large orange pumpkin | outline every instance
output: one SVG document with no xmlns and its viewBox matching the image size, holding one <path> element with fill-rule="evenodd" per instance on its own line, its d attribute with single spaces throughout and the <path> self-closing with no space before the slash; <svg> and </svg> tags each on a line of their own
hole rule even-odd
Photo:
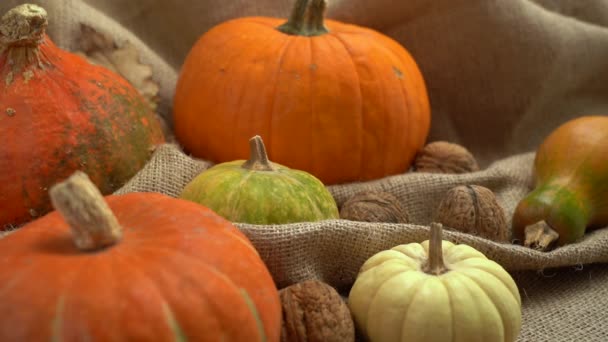
<svg viewBox="0 0 608 342">
<path fill-rule="evenodd" d="M 0 239 L 0 311 L 4 317 L 0 321 L 0 341 L 275 341 L 279 341 L 281 318 L 281 309 L 278 291 L 269 272 L 251 243 L 236 227 L 207 208 L 194 203 L 152 193 L 134 193 L 103 198 L 84 174 L 78 173 L 51 189 L 51 197 L 57 210 Z"/>
<path fill-rule="evenodd" d="M 261 17 L 238 18 L 223 23 L 206 32 L 193 46 L 184 63 L 178 80 L 174 102 L 174 129 L 179 142 L 194 156 L 216 162 L 244 159 L 248 156 L 247 147 L 239 142 L 259 134 L 265 142 L 269 153 L 277 163 L 309 172 L 326 184 L 332 184 L 373 179 L 407 171 L 418 149 L 424 145 L 430 127 L 430 109 L 425 83 L 417 65 L 409 53 L 393 39 L 369 29 L 324 18 L 325 0 L 297 0 L 291 17 L 285 24 L 281 19 Z"/>
<path fill-rule="evenodd" d="M 0 147 L 0 227 L 21 224 L 52 210 L 47 194 L 49 186 L 78 170 L 86 171 L 105 195 L 117 189 L 142 168 L 151 155 L 151 148 L 163 141 L 161 126 L 156 116 L 140 94 L 124 79 L 104 68 L 91 65 L 82 58 L 57 48 L 46 34 L 47 14 L 42 7 L 26 4 L 10 10 L 0 20 L 0 136 L 2 140 Z"/>
</svg>

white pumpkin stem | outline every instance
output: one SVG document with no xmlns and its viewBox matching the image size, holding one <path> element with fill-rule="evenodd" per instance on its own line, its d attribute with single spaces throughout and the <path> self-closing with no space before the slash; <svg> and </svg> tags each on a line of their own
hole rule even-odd
<svg viewBox="0 0 608 342">
<path fill-rule="evenodd" d="M 263 171 L 274 171 L 275 169 L 272 165 L 268 158 L 267 153 L 262 139 L 258 134 L 249 140 L 250 154 L 249 159 L 241 166 L 250 170 Z"/>
<path fill-rule="evenodd" d="M 430 224 L 430 230 L 429 249 L 428 253 L 429 257 L 424 271 L 430 274 L 439 275 L 445 273 L 447 269 L 444 263 L 442 245 L 442 225 L 439 223 L 434 223 L 434 222 Z"/>
<path fill-rule="evenodd" d="M 52 204 L 70 226 L 75 244 L 81 250 L 86 251 L 97 250 L 117 243 L 122 238 L 122 229 L 115 216 L 105 201 L 101 193 L 84 172 L 77 171 L 66 180 L 53 186 L 49 192 Z"/>
</svg>

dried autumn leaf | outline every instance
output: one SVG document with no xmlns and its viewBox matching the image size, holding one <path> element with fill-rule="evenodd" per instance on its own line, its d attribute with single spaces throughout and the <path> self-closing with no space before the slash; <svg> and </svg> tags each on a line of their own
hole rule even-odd
<svg viewBox="0 0 608 342">
<path fill-rule="evenodd" d="M 157 108 L 159 100 L 159 85 L 152 79 L 153 73 L 152 68 L 148 65 L 141 63 L 139 59 L 139 54 L 135 46 L 127 41 L 123 43 L 119 46 L 112 37 L 98 32 L 93 28 L 85 24 L 81 24 L 81 36 L 77 39 L 78 49 L 76 53 L 84 57 L 91 63 L 105 67 L 119 74 L 131 83 L 146 98 L 153 109 Z"/>
</svg>

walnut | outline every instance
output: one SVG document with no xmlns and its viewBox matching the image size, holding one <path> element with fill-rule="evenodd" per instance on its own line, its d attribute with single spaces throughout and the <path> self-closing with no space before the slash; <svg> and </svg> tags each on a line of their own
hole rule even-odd
<svg viewBox="0 0 608 342">
<path fill-rule="evenodd" d="M 355 326 L 349 308 L 337 291 L 329 285 L 317 280 L 308 280 L 284 288 L 279 291 L 283 313 L 283 318 L 281 336 L 281 342 L 290 342 L 294 341 L 303 342 L 342 342 L 355 341 Z"/>
<path fill-rule="evenodd" d="M 451 228 L 466 233 L 478 236 L 499 242 L 509 242 L 511 233 L 507 225 L 506 217 L 503 209 L 498 203 L 494 193 L 490 189 L 477 185 L 465 185 L 463 186 L 457 186 L 449 190 L 441 201 L 436 211 L 435 220 L 443 224 L 447 228 Z"/>
<path fill-rule="evenodd" d="M 428 144 L 418 153 L 414 161 L 414 170 L 418 172 L 439 173 L 446 173 L 457 174 L 478 171 L 479 167 L 477 162 L 473 155 L 464 147 L 460 145 L 443 141 L 437 141 Z"/>
<path fill-rule="evenodd" d="M 340 210 L 340 218 L 353 221 L 374 222 L 399 223 L 409 223 L 409 216 L 397 198 L 388 192 L 374 191 L 364 191 L 356 194 L 347 200 L 342 206 Z"/>
</svg>

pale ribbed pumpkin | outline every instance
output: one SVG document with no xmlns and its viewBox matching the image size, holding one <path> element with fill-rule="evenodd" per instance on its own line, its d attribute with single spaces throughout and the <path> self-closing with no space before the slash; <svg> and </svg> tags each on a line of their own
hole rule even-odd
<svg viewBox="0 0 608 342">
<path fill-rule="evenodd" d="M 310 173 L 327 185 L 374 179 L 407 171 L 417 152 L 425 143 L 430 127 L 430 105 L 423 76 L 414 59 L 405 48 L 391 38 L 370 29 L 333 20 L 324 20 L 325 0 L 297 0 L 292 15 L 287 22 L 278 18 L 252 17 L 233 19 L 215 26 L 200 37 L 187 56 L 178 79 L 174 100 L 173 119 L 177 139 L 191 155 L 218 163 L 247 158 L 247 148 L 238 142 L 257 134 L 266 141 L 268 152 L 278 164 Z"/>
<path fill-rule="evenodd" d="M 348 302 L 358 327 L 373 342 L 502 342 L 515 341 L 521 328 L 521 300 L 517 286 L 511 277 L 499 264 L 486 258 L 482 253 L 467 245 L 457 245 L 441 239 L 441 225 L 433 223 L 431 227 L 431 239 L 423 242 L 401 245 L 375 254 L 364 263 L 349 294 Z"/>
</svg>

